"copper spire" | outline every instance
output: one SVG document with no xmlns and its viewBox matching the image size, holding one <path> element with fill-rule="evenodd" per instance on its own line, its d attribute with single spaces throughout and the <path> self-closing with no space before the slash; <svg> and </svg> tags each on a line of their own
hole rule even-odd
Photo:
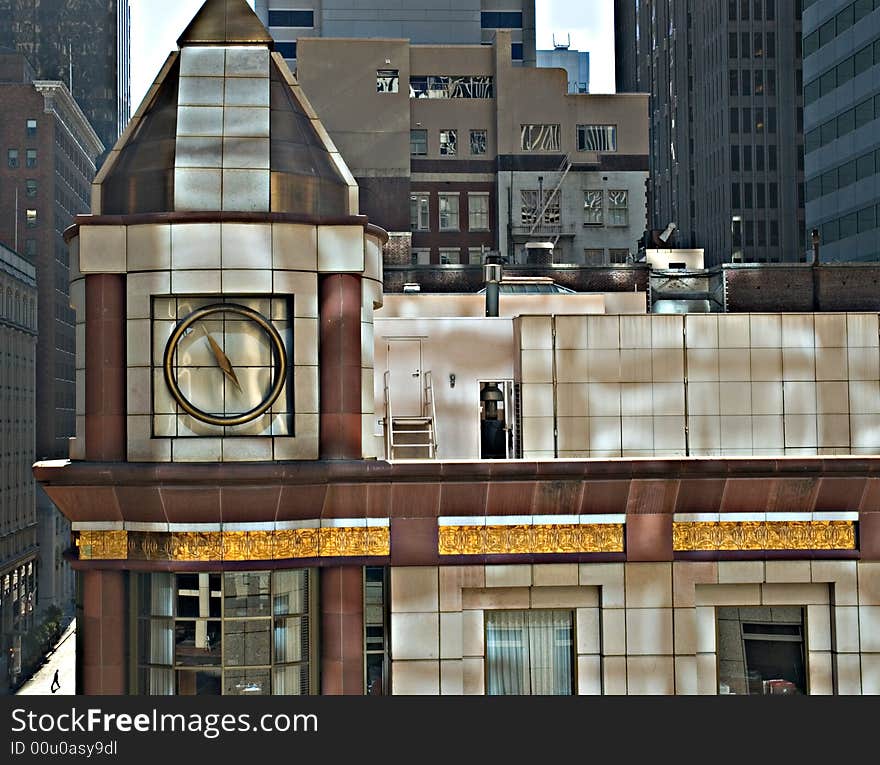
<svg viewBox="0 0 880 765">
<path fill-rule="evenodd" d="M 264 44 L 273 47 L 273 39 L 265 27 L 245 0 L 207 0 L 193 18 L 177 41 L 179 48 L 188 45 L 205 45 Z"/>
</svg>

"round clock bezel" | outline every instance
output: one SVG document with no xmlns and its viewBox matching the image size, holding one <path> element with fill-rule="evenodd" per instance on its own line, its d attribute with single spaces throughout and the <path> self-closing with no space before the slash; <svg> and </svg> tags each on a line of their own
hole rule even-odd
<svg viewBox="0 0 880 765">
<path fill-rule="evenodd" d="M 166 344 L 163 363 L 165 381 L 174 400 L 186 413 L 204 423 L 219 426 L 234 426 L 248 423 L 256 419 L 269 410 L 281 394 L 287 379 L 288 360 L 283 340 L 271 321 L 257 311 L 242 305 L 233 303 L 215 303 L 195 310 L 178 322 Z M 242 316 L 256 323 L 269 337 L 272 350 L 274 379 L 272 386 L 259 404 L 251 409 L 235 415 L 221 416 L 204 411 L 190 402 L 179 388 L 176 377 L 176 366 L 173 362 L 175 352 L 178 344 L 188 329 L 199 321 L 218 313 L 230 313 Z"/>
</svg>

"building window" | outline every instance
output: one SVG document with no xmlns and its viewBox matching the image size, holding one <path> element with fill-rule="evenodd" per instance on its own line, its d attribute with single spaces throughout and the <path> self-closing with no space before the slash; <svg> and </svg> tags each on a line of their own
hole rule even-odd
<svg viewBox="0 0 880 765">
<path fill-rule="evenodd" d="M 604 225 L 604 194 L 603 190 L 584 190 L 584 225 L 588 225 L 599 226 Z"/>
<path fill-rule="evenodd" d="M 399 70 L 395 69 L 378 69 L 376 76 L 376 93 L 399 93 Z"/>
<path fill-rule="evenodd" d="M 28 227 L 32 227 L 36 226 L 37 220 L 37 209 L 28 208 L 26 211 L 26 223 Z"/>
<path fill-rule="evenodd" d="M 558 192 L 545 191 L 540 195 L 538 189 L 522 189 L 521 194 L 521 221 L 523 226 L 558 226 L 560 222 L 560 197 Z"/>
<path fill-rule="evenodd" d="M 613 152 L 617 151 L 616 125 L 577 125 L 577 151 Z"/>
<path fill-rule="evenodd" d="M 806 672 L 803 610 L 799 607 L 756 607 L 745 609 L 720 607 L 716 609 L 718 635 L 719 695 L 798 695 L 806 693 Z"/>
<path fill-rule="evenodd" d="M 410 200 L 411 218 L 411 230 L 416 231 L 426 231 L 430 229 L 429 220 L 429 195 L 424 192 L 419 194 L 411 194 Z"/>
<path fill-rule="evenodd" d="M 523 25 L 523 12 L 505 11 L 481 12 L 481 29 L 521 29 Z"/>
<path fill-rule="evenodd" d="M 410 152 L 412 156 L 422 156 L 427 155 L 427 144 L 428 142 L 426 129 L 412 129 L 410 132 Z"/>
<path fill-rule="evenodd" d="M 440 131 L 440 145 L 439 152 L 441 156 L 455 156 L 457 153 L 457 131 L 454 129 L 445 129 Z"/>
<path fill-rule="evenodd" d="M 7 164 L 9 168 L 15 168 L 19 167 L 19 153 L 18 149 L 9 148 L 7 152 Z"/>
<path fill-rule="evenodd" d="M 35 137 L 37 130 L 37 120 L 33 118 L 28 118 L 26 121 L 26 131 L 28 137 Z"/>
<path fill-rule="evenodd" d="M 573 695 L 573 624 L 572 611 L 557 611 L 529 610 L 525 611 L 486 611 L 486 689 L 488 695 Z"/>
<path fill-rule="evenodd" d="M 419 75 L 410 77 L 410 97 L 417 99 L 429 98 L 434 99 L 447 99 L 474 98 L 485 99 L 494 98 L 494 77 L 487 75 L 464 75 L 460 76 L 440 75 Z"/>
<path fill-rule="evenodd" d="M 37 149 L 26 149 L 26 167 L 32 168 L 37 166 Z"/>
<path fill-rule="evenodd" d="M 472 231 L 489 231 L 489 197 L 488 193 L 470 193 L 468 196 L 468 213 L 469 223 L 468 228 Z"/>
<path fill-rule="evenodd" d="M 297 55 L 297 45 L 296 41 L 276 41 L 275 46 L 275 50 L 282 55 L 283 58 L 290 60 L 296 59 Z"/>
<path fill-rule="evenodd" d="M 37 181 L 34 179 L 26 179 L 26 197 L 37 197 Z"/>
<path fill-rule="evenodd" d="M 521 127 L 521 149 L 524 151 L 560 151 L 560 124 L 523 124 Z"/>
<path fill-rule="evenodd" d="M 460 264 L 460 250 L 449 248 L 440 248 L 439 253 L 440 265 L 451 265 Z"/>
<path fill-rule="evenodd" d="M 613 226 L 628 226 L 628 190 L 609 190 L 608 195 L 608 225 Z"/>
<path fill-rule="evenodd" d="M 630 251 L 627 249 L 609 249 L 609 262 L 612 264 L 626 264 L 630 259 Z"/>
<path fill-rule="evenodd" d="M 598 266 L 605 265 L 604 250 L 600 248 L 591 248 L 589 249 L 584 249 L 584 264 Z"/>
<path fill-rule="evenodd" d="M 364 570 L 365 667 L 366 673 L 365 695 L 389 695 L 390 691 L 389 683 L 390 677 L 389 641 L 390 633 L 388 621 L 389 608 L 388 595 L 388 569 L 380 566 L 366 566 Z"/>
<path fill-rule="evenodd" d="M 459 194 L 455 193 L 438 193 L 439 225 L 440 231 L 455 231 L 459 230 Z"/>
<path fill-rule="evenodd" d="M 481 265 L 483 260 L 483 249 L 481 246 L 476 248 L 472 247 L 468 249 L 468 260 L 469 264 L 474 265 Z"/>
<path fill-rule="evenodd" d="M 140 574 L 136 576 L 138 692 L 145 695 L 304 695 L 314 692 L 315 648 L 312 613 L 314 575 L 308 568 L 273 572 L 261 571 L 216 573 Z"/>
<path fill-rule="evenodd" d="M 515 43 L 511 43 L 511 59 L 514 61 L 522 61 L 524 58 L 523 43 L 517 43 L 513 42 Z"/>
<path fill-rule="evenodd" d="M 314 10 L 269 10 L 268 15 L 268 22 L 270 27 L 281 27 L 314 28 Z"/>
<path fill-rule="evenodd" d="M 485 155 L 487 152 L 487 131 L 483 129 L 470 130 L 470 151 L 472 155 Z"/>
<path fill-rule="evenodd" d="M 414 265 L 430 265 L 430 250 L 426 249 L 413 249 L 411 252 L 411 263 Z"/>
</svg>

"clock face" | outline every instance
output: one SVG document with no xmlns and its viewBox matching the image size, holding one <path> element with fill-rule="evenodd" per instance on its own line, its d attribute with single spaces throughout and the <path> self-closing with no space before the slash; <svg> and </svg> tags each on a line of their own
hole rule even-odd
<svg viewBox="0 0 880 765">
<path fill-rule="evenodd" d="M 183 425 L 175 435 L 201 435 L 221 431 L 227 435 L 282 434 L 276 420 L 283 419 L 289 374 L 288 345 L 290 332 L 283 300 L 233 298 L 219 299 L 168 299 L 177 322 L 154 322 L 169 332 L 161 357 L 162 382 Z"/>
</svg>

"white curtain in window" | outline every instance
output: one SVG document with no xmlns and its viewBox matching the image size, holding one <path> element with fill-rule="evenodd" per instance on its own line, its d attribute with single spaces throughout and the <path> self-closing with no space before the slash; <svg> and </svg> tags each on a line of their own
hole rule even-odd
<svg viewBox="0 0 880 765">
<path fill-rule="evenodd" d="M 572 616 L 570 611 L 522 611 L 518 612 L 488 611 L 486 617 L 487 694 L 494 695 L 568 695 L 572 693 Z"/>
</svg>

